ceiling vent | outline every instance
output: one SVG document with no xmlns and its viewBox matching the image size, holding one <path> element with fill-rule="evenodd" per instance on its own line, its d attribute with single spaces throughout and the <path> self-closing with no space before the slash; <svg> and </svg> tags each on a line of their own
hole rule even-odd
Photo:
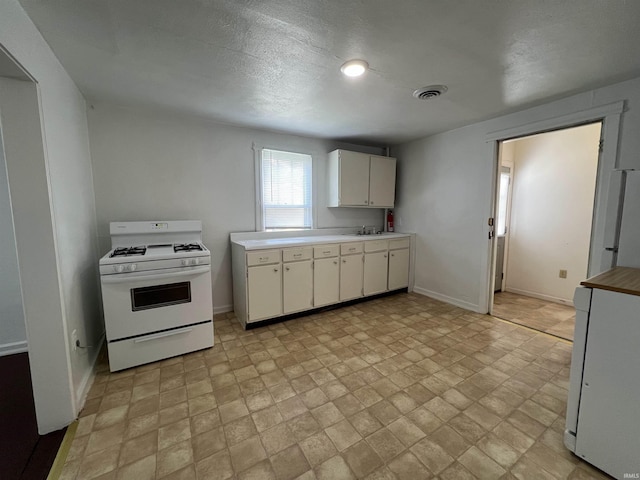
<svg viewBox="0 0 640 480">
<path fill-rule="evenodd" d="M 444 85 L 432 85 L 418 89 L 413 92 L 413 96 L 418 99 L 424 100 L 428 100 L 439 96 L 447 92 L 448 88 Z"/>
</svg>

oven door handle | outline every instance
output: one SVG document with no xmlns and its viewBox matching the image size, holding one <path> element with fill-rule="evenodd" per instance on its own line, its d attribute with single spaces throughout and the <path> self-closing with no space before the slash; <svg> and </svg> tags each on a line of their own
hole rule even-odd
<svg viewBox="0 0 640 480">
<path fill-rule="evenodd" d="M 191 332 L 193 329 L 192 327 L 185 328 L 176 330 L 172 330 L 152 335 L 149 335 L 142 337 L 134 339 L 134 343 L 140 343 L 154 340 L 166 337 L 187 333 Z"/>
<path fill-rule="evenodd" d="M 109 275 L 103 275 L 101 278 L 102 283 L 109 284 L 128 283 L 140 280 L 150 279 L 157 280 L 161 280 L 187 276 L 192 276 L 204 273 L 210 271 L 210 266 L 205 267 L 191 268 L 187 270 L 176 272 L 160 274 L 151 272 L 145 273 L 144 274 L 132 272 L 132 273 Z"/>
</svg>

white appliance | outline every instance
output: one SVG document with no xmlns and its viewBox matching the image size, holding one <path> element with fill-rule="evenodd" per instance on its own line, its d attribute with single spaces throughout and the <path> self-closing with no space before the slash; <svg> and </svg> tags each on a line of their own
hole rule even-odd
<svg viewBox="0 0 640 480">
<path fill-rule="evenodd" d="M 110 369 L 116 371 L 213 346 L 214 339 L 210 251 L 201 243 L 202 227 L 201 221 L 149 221 L 145 222 L 110 222 L 112 250 L 100 259 L 99 263 Z"/>
<path fill-rule="evenodd" d="M 577 287 L 574 297 L 576 319 L 564 440 L 565 446 L 579 457 L 618 479 L 640 477 L 640 291 L 623 293 L 613 290 L 611 285 L 599 285 L 591 283 L 604 276 L 619 273 L 622 266 L 582 283 L 591 287 Z M 636 278 L 640 278 L 640 269 Z"/>
</svg>

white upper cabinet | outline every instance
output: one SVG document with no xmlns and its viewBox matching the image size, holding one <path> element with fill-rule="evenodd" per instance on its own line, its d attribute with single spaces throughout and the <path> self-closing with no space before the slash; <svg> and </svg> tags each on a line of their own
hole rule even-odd
<svg viewBox="0 0 640 480">
<path fill-rule="evenodd" d="M 379 207 L 390 208 L 394 207 L 395 192 L 396 158 L 377 156 L 370 156 L 369 191 L 369 207 Z"/>
<path fill-rule="evenodd" d="M 329 153 L 328 162 L 328 207 L 355 207 L 388 208 L 394 207 L 396 158 L 371 155 L 343 150 L 336 150 Z"/>
</svg>

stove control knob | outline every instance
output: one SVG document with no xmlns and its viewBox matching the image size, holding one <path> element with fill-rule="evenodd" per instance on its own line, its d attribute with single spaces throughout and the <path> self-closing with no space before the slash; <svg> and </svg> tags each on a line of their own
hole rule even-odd
<svg viewBox="0 0 640 480">
<path fill-rule="evenodd" d="M 136 271 L 137 267 L 137 264 L 131 264 L 128 269 L 128 270 L 132 272 Z"/>
<path fill-rule="evenodd" d="M 124 265 L 115 265 L 114 267 L 114 271 L 117 273 L 122 273 L 124 270 Z"/>
<path fill-rule="evenodd" d="M 198 265 L 199 263 L 199 259 L 191 259 L 191 265 Z"/>
<path fill-rule="evenodd" d="M 181 264 L 184 266 L 188 265 L 188 260 L 186 259 L 182 259 Z"/>
</svg>

